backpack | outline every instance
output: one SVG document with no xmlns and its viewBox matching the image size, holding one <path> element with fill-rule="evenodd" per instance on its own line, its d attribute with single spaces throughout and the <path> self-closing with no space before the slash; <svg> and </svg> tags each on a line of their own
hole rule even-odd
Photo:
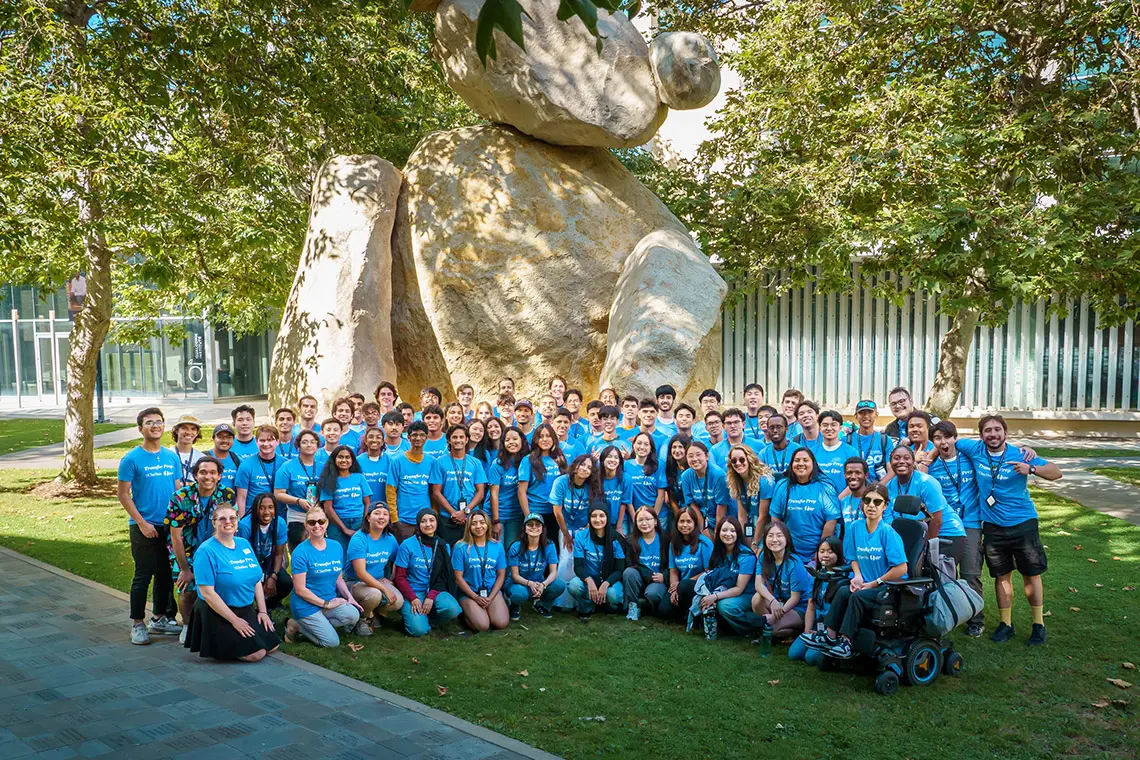
<svg viewBox="0 0 1140 760">
<path fill-rule="evenodd" d="M 942 572 L 934 572 L 934 588 L 929 591 L 927 597 L 929 608 L 925 621 L 926 632 L 932 636 L 944 636 L 983 610 L 984 602 L 982 597 L 970 587 L 964 579 L 944 580 Z"/>
</svg>

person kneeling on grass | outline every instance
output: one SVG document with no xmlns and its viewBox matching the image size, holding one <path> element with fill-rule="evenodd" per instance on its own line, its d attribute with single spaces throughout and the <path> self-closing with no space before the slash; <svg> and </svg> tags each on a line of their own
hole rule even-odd
<svg viewBox="0 0 1140 760">
<path fill-rule="evenodd" d="M 505 629 L 509 624 L 509 614 L 505 596 L 502 592 L 506 577 L 507 565 L 506 556 L 501 543 L 491 540 L 491 527 L 486 512 L 480 509 L 473 512 L 468 516 L 462 539 L 455 544 L 452 552 L 453 566 L 456 584 L 460 594 L 460 604 L 467 623 L 474 632 L 482 632 L 492 629 Z"/>
<path fill-rule="evenodd" d="M 188 624 L 185 646 L 202 657 L 249 662 L 256 662 L 278 649 L 279 645 L 266 605 L 262 581 L 263 573 L 250 543 L 237 535 L 238 517 L 236 507 L 224 503 L 213 510 L 213 536 L 202 543 L 194 554 L 193 569 L 197 584 L 199 600 Z"/>
<path fill-rule="evenodd" d="M 863 622 L 877 607 L 877 598 L 885 584 L 890 581 L 904 580 L 907 576 L 907 561 L 904 545 L 898 533 L 881 519 L 888 503 L 888 492 L 885 486 L 874 484 L 863 497 L 864 521 L 852 523 L 846 533 L 844 541 L 844 553 L 851 561 L 853 577 L 848 586 L 840 588 L 825 619 L 826 630 L 803 634 L 801 638 L 808 647 L 821 650 L 828 656 L 846 660 L 853 656 L 851 642 Z"/>
<path fill-rule="evenodd" d="M 404 597 L 405 603 L 401 611 L 406 632 L 409 636 L 418 637 L 426 635 L 432 627 L 454 619 L 460 614 L 461 608 L 456 598 L 457 590 L 450 558 L 450 547 L 437 536 L 438 516 L 431 508 L 424 508 L 417 513 L 415 533 L 401 544 L 396 556 L 394 583 Z"/>
<path fill-rule="evenodd" d="M 786 525 L 778 519 L 773 519 L 766 527 L 763 533 L 759 572 L 756 581 L 756 593 L 752 598 L 752 611 L 762 617 L 770 629 L 773 638 L 784 639 L 797 636 L 804 631 L 804 618 L 812 585 L 812 579 L 801 560 L 795 553 L 790 533 Z"/>
<path fill-rule="evenodd" d="M 553 604 L 566 591 L 566 583 L 557 577 L 558 556 L 554 543 L 548 539 L 543 515 L 529 514 L 524 521 L 522 536 L 510 546 L 507 556 L 509 575 L 507 582 L 507 593 L 509 600 L 510 620 L 520 620 L 522 604 L 529 599 L 535 611 L 544 618 L 551 618 Z"/>
<path fill-rule="evenodd" d="M 349 541 L 347 551 L 348 568 L 346 574 L 353 598 L 361 605 L 362 611 L 361 617 L 354 631 L 359 636 L 370 636 L 378 623 L 377 616 L 387 617 L 400 611 L 404 604 L 404 598 L 391 580 L 395 557 L 398 551 L 398 543 L 391 530 L 391 514 L 386 504 L 374 505 L 368 516 L 365 529 L 354 534 Z"/>
<path fill-rule="evenodd" d="M 623 597 L 621 579 L 626 563 L 623 543 L 610 523 L 607 509 L 603 506 L 592 506 L 588 516 L 588 527 L 580 529 L 574 536 L 573 551 L 575 576 L 570 582 L 568 588 L 570 594 L 576 601 L 580 619 L 583 623 L 589 620 L 596 605 L 604 605 L 607 611 L 618 611 Z"/>
<path fill-rule="evenodd" d="M 804 615 L 804 627 L 808 633 L 825 629 L 823 621 L 840 587 L 849 585 L 849 578 L 844 574 L 843 578 L 827 581 L 820 579 L 814 579 Z M 842 566 L 845 561 L 843 557 L 842 543 L 838 537 L 831 536 L 821 541 L 817 547 L 815 567 L 820 570 L 829 570 Z M 819 650 L 807 648 L 802 636 L 792 642 L 788 652 L 789 659 L 806 661 L 810 665 L 818 665 L 824 654 Z"/>
<path fill-rule="evenodd" d="M 351 631 L 359 621 L 361 607 L 353 598 L 343 578 L 344 551 L 338 543 L 327 538 L 328 516 L 324 509 L 314 505 L 307 513 L 305 523 L 308 536 L 292 553 L 291 567 L 294 586 L 290 599 L 290 607 L 293 618 L 286 621 L 285 641 L 292 644 L 301 636 L 320 647 L 337 647 L 340 641 L 336 628 Z"/>
</svg>

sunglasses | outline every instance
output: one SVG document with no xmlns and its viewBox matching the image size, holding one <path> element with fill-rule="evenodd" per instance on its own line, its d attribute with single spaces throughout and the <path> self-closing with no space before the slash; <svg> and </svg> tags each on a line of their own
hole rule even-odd
<svg viewBox="0 0 1140 760">
<path fill-rule="evenodd" d="M 220 516 L 215 518 L 215 522 L 236 522 L 239 520 L 235 514 L 234 516 Z"/>
<path fill-rule="evenodd" d="M 881 506 L 886 503 L 884 499 L 880 497 L 866 497 L 863 499 L 863 503 L 873 506 Z"/>
<path fill-rule="evenodd" d="M 315 519 L 313 520 L 306 520 L 306 525 L 311 526 L 315 526 L 320 525 L 322 526 L 327 524 L 327 519 Z"/>
<path fill-rule="evenodd" d="M 743 464 L 747 462 L 746 458 L 740 457 L 735 457 L 730 459 L 730 464 Z"/>
</svg>

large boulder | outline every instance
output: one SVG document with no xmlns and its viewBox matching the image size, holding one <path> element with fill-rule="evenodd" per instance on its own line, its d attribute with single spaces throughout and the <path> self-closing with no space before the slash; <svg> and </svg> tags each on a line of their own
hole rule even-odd
<svg viewBox="0 0 1140 760">
<path fill-rule="evenodd" d="M 701 34 L 693 32 L 673 32 L 661 34 L 654 38 L 650 46 L 653 68 L 661 100 L 671 108 L 682 110 L 698 109 L 710 103 L 718 94 L 721 82 L 720 69 L 715 51 L 710 41 Z"/>
<path fill-rule="evenodd" d="M 552 374 L 561 374 L 591 397 L 599 388 L 614 290 L 623 261 L 645 235 L 656 229 L 673 230 L 683 236 L 686 230 L 670 211 L 606 149 L 555 147 L 500 126 L 482 126 L 435 133 L 422 140 L 405 166 L 408 240 L 423 307 L 454 383 L 471 382 L 480 396 L 493 391 L 502 375 L 515 377 L 520 394 L 539 389 Z M 397 353 L 405 337 L 396 332 Z"/>
<path fill-rule="evenodd" d="M 626 261 L 618 282 L 610 313 L 606 360 L 601 377 L 602 387 L 613 387 L 640 397 L 652 397 L 656 387 L 668 383 L 674 385 L 681 397 L 693 399 L 704 389 L 716 386 L 721 362 L 721 307 L 728 287 L 687 233 L 673 229 L 653 230 L 641 240 Z"/>
<path fill-rule="evenodd" d="M 371 392 L 382 379 L 395 379 L 391 330 L 392 267 L 390 246 L 401 174 L 389 161 L 370 155 L 332 157 L 318 172 L 312 190 L 309 223 L 304 248 L 274 348 L 269 385 L 270 408 L 293 403 L 304 392 L 317 396 L 326 410 L 331 400 L 350 391 Z"/>
<path fill-rule="evenodd" d="M 600 55 L 596 49 L 596 40 L 580 19 L 558 20 L 559 0 L 519 0 L 525 11 L 522 22 L 526 50 L 521 49 L 498 29 L 494 33 L 497 57 L 484 68 L 475 49 L 477 18 L 486 0 L 444 0 L 436 12 L 436 51 L 449 85 L 479 114 L 493 122 L 511 125 L 530 135 L 557 145 L 625 148 L 646 144 L 666 117 L 668 108 L 660 102 L 647 44 L 625 14 L 598 10 L 598 29 L 603 42 Z"/>
</svg>

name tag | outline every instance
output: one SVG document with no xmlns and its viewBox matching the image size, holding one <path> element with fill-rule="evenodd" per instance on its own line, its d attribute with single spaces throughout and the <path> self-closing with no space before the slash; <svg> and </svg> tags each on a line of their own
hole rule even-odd
<svg viewBox="0 0 1140 760">
<path fill-rule="evenodd" d="M 996 498 L 991 494 L 986 498 L 986 504 L 991 508 L 996 506 L 997 502 Z"/>
<path fill-rule="evenodd" d="M 482 598 L 487 598 L 488 596 L 488 591 L 486 590 L 480 590 L 478 595 Z"/>
</svg>

